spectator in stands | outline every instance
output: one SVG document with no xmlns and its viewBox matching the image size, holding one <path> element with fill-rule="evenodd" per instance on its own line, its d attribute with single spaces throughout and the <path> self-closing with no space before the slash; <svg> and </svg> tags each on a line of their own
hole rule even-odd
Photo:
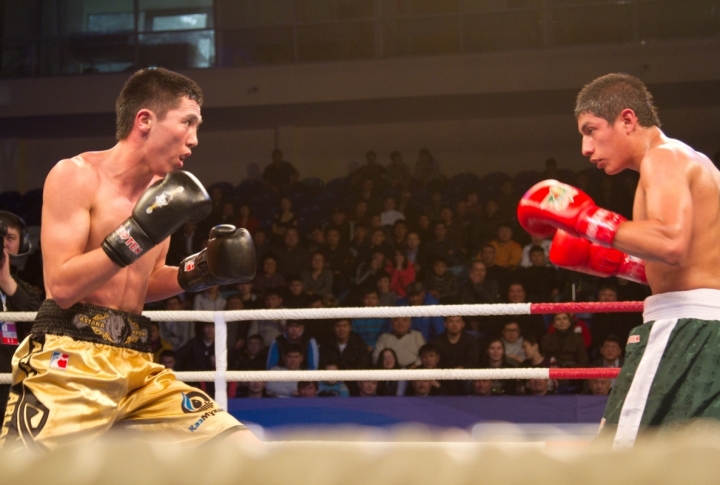
<svg viewBox="0 0 720 485">
<path fill-rule="evenodd" d="M 352 328 L 362 340 L 365 344 L 369 352 L 373 352 L 378 337 L 388 329 L 389 325 L 389 320 L 385 318 L 362 317 L 364 318 L 357 318 L 352 320 Z M 363 292 L 362 299 L 364 308 L 372 308 L 380 306 L 378 294 L 377 290 L 373 288 L 369 288 Z"/>
<path fill-rule="evenodd" d="M 550 248 L 552 243 L 550 239 L 548 239 L 533 235 L 531 235 L 531 242 L 523 247 L 523 251 L 520 266 L 526 268 L 532 266 L 531 256 L 530 252 L 533 247 L 538 246 L 542 248 L 543 250 L 545 265 L 549 265 L 548 261 Z"/>
<path fill-rule="evenodd" d="M 326 243 L 321 250 L 326 262 L 333 275 L 333 293 L 339 295 L 348 290 L 351 284 L 351 280 L 355 264 L 355 258 L 346 243 L 342 243 L 339 230 L 335 228 L 327 228 L 325 237 Z"/>
<path fill-rule="evenodd" d="M 273 252 L 277 262 L 277 273 L 281 275 L 286 281 L 293 275 L 299 275 L 306 270 L 310 262 L 310 254 L 300 243 L 300 238 L 298 229 L 294 227 L 289 227 L 285 232 L 283 239 L 283 243 Z"/>
<path fill-rule="evenodd" d="M 511 239 L 513 235 L 512 228 L 509 224 L 504 223 L 499 225 L 497 233 L 497 238 L 489 243 L 494 246 L 496 251 L 495 260 L 495 264 L 513 270 L 520 263 L 522 256 L 522 248 L 519 243 Z"/>
<path fill-rule="evenodd" d="M 393 226 L 397 220 L 405 220 L 405 216 L 401 212 L 396 209 L 397 206 L 395 198 L 391 196 L 384 198 L 383 205 L 383 210 L 380 215 L 381 219 L 381 224 L 384 226 Z"/>
<path fill-rule="evenodd" d="M 281 242 L 288 228 L 297 228 L 297 220 L 294 213 L 292 211 L 292 201 L 287 197 L 282 197 L 280 200 L 280 211 L 273 216 L 273 220 L 271 232 L 272 232 L 273 238 L 276 244 Z"/>
<path fill-rule="evenodd" d="M 258 293 L 265 293 L 268 289 L 279 288 L 285 286 L 285 281 L 281 274 L 277 274 L 277 260 L 274 254 L 268 254 L 263 258 L 261 270 L 256 275 L 253 281 L 253 290 Z"/>
<path fill-rule="evenodd" d="M 234 225 L 236 221 L 236 210 L 233 202 L 225 199 L 222 203 L 222 210 L 220 220 L 219 222 L 222 224 L 229 224 Z"/>
<path fill-rule="evenodd" d="M 594 367 L 618 368 L 623 366 L 624 362 L 623 349 L 620 339 L 614 335 L 610 334 L 605 337 L 599 351 L 600 357 L 592 362 L 589 366 Z"/>
<path fill-rule="evenodd" d="M 441 171 L 439 162 L 433 156 L 427 148 L 421 148 L 418 153 L 418 159 L 416 163 L 414 172 L 415 180 L 420 186 L 430 186 L 434 187 L 445 180 Z"/>
<path fill-rule="evenodd" d="M 479 247 L 491 241 L 496 236 L 498 227 L 503 221 L 497 201 L 493 199 L 488 199 L 484 205 L 484 209 L 481 215 L 477 220 L 472 231 L 471 237 L 475 247 Z"/>
<path fill-rule="evenodd" d="M 557 160 L 553 158 L 547 158 L 545 162 L 545 170 L 542 172 L 541 177 L 542 180 L 549 180 L 547 179 L 560 180 L 561 176 L 557 164 Z M 566 183 L 570 183 L 567 180 Z"/>
<path fill-rule="evenodd" d="M 376 187 L 382 187 L 386 177 L 386 168 L 377 163 L 377 155 L 375 151 L 370 150 L 365 155 L 365 164 L 353 171 L 348 177 L 351 186 L 354 187 L 358 186 L 365 180 L 372 180 Z"/>
<path fill-rule="evenodd" d="M 420 214 L 417 219 L 417 224 L 415 230 L 418 234 L 420 238 L 421 242 L 425 244 L 433 240 L 434 236 L 434 227 L 432 227 L 432 220 L 428 214 Z"/>
<path fill-rule="evenodd" d="M 515 192 L 513 188 L 512 181 L 506 180 L 500 185 L 500 193 L 497 199 L 500 215 L 504 221 L 512 221 L 516 219 L 516 212 L 520 197 Z"/>
<path fill-rule="evenodd" d="M 347 385 L 341 381 L 320 381 L 317 395 L 320 397 L 348 397 L 351 395 Z M 338 370 L 338 364 L 331 362 L 323 366 L 323 369 L 329 371 Z"/>
<path fill-rule="evenodd" d="M 333 274 L 331 270 L 326 268 L 324 256 L 322 252 L 317 252 L 312 255 L 310 265 L 310 270 L 302 272 L 302 277 L 305 290 L 308 294 L 316 294 L 322 296 L 332 294 L 333 282 Z"/>
<path fill-rule="evenodd" d="M 284 307 L 293 309 L 300 308 L 307 308 L 310 301 L 310 296 L 305 292 L 303 280 L 301 276 L 296 275 L 289 278 L 288 291 L 284 297 L 283 300 Z"/>
<path fill-rule="evenodd" d="M 592 395 L 609 395 L 612 388 L 610 379 L 589 379 L 588 382 L 589 393 Z"/>
<path fill-rule="evenodd" d="M 159 363 L 167 369 L 176 370 L 176 353 L 172 350 L 163 350 L 159 356 Z"/>
<path fill-rule="evenodd" d="M 354 285 L 356 293 L 361 293 L 366 288 L 374 286 L 378 278 L 388 274 L 384 271 L 387 264 L 384 253 L 379 251 L 373 253 L 369 263 L 360 263 L 357 270 Z"/>
<path fill-rule="evenodd" d="M 498 294 L 503 295 L 507 294 L 508 287 L 514 274 L 507 268 L 496 264 L 496 250 L 494 245 L 487 243 L 482 247 L 478 257 L 474 259 L 479 259 L 485 264 L 486 272 L 486 278 L 496 281 L 498 286 Z"/>
<path fill-rule="evenodd" d="M 542 337 L 540 345 L 542 354 L 550 358 L 554 358 L 560 367 L 586 367 L 589 361 L 583 340 L 580 334 L 572 332 L 571 328 L 572 324 L 571 315 L 568 313 L 556 313 L 553 318 L 554 333 L 550 333 Z"/>
<path fill-rule="evenodd" d="M 249 204 L 241 204 L 238 209 L 238 215 L 235 221 L 234 225 L 239 228 L 245 228 L 248 232 L 252 234 L 259 226 L 259 222 L 256 218 L 252 216 L 251 211 Z"/>
<path fill-rule="evenodd" d="M 419 353 L 421 364 L 419 368 L 426 369 L 438 369 L 441 358 L 439 350 L 431 343 L 427 343 L 420 348 Z M 438 380 L 430 380 L 432 388 L 436 391 L 436 395 L 460 395 L 461 386 L 460 385 L 461 381 L 453 380 L 446 380 L 442 381 Z M 408 395 L 414 395 L 411 391 Z"/>
<path fill-rule="evenodd" d="M 533 246 L 530 252 L 531 266 L 527 267 L 520 267 L 515 271 L 515 275 L 518 281 L 522 282 L 523 286 L 527 291 L 528 300 L 532 302 L 550 302 L 559 298 L 560 290 L 561 285 L 557 275 L 557 270 L 552 265 L 548 267 L 544 249 L 540 246 Z"/>
<path fill-rule="evenodd" d="M 319 368 L 319 348 L 316 340 L 305 334 L 305 325 L 303 320 L 288 320 L 285 326 L 285 330 L 283 334 L 278 336 L 270 346 L 268 353 L 268 358 L 266 368 L 270 369 L 277 366 L 285 366 L 285 362 L 281 360 L 283 355 L 285 355 L 285 350 L 291 344 L 299 345 L 304 355 L 303 364 L 303 369 L 316 370 Z"/>
<path fill-rule="evenodd" d="M 407 285 L 407 296 L 397 300 L 396 306 L 424 306 L 439 305 L 438 300 L 428 293 L 422 283 L 417 281 Z M 411 328 L 420 332 L 427 342 L 444 331 L 444 325 L 443 318 L 439 316 L 432 317 L 423 316 L 419 317 L 412 317 L 411 322 Z"/>
<path fill-rule="evenodd" d="M 412 396 L 419 397 L 445 395 L 441 387 L 435 387 L 433 384 L 438 381 L 424 380 L 415 380 L 411 382 Z"/>
<path fill-rule="evenodd" d="M 487 273 L 486 266 L 482 261 L 475 260 L 470 265 L 468 280 L 460 286 L 459 293 L 460 302 L 464 304 L 487 304 L 497 302 L 499 297 L 497 281 L 486 278 Z"/>
<path fill-rule="evenodd" d="M 439 190 L 433 190 L 430 196 L 429 200 L 425 201 L 424 211 L 432 221 L 440 221 L 440 212 L 444 206 L 444 202 L 442 194 Z"/>
<path fill-rule="evenodd" d="M 202 250 L 202 246 L 203 240 L 207 237 L 207 233 L 201 233 L 197 228 L 197 223 L 189 222 L 185 222 L 182 227 L 172 234 L 166 260 L 168 265 L 179 265 L 185 258 Z"/>
<path fill-rule="evenodd" d="M 305 398 L 314 398 L 318 396 L 319 386 L 318 382 L 312 381 L 301 381 L 297 383 L 297 392 L 296 397 Z"/>
<path fill-rule="evenodd" d="M 407 388 L 407 381 L 402 380 L 400 381 L 378 381 L 377 395 L 382 396 L 404 396 Z M 379 352 L 376 362 L 376 368 L 381 369 L 401 369 L 396 352 L 391 348 L 385 348 Z"/>
<path fill-rule="evenodd" d="M 640 313 L 625 312 L 602 313 L 594 314 L 592 318 L 592 341 L 599 343 L 604 342 L 608 335 L 616 336 L 622 342 L 626 342 L 631 330 L 642 323 L 642 318 Z M 616 286 L 610 281 L 603 281 L 598 288 L 598 301 L 605 303 L 613 303 L 618 301 L 618 291 Z"/>
<path fill-rule="evenodd" d="M 387 243 L 385 231 L 381 228 L 376 228 L 372 230 L 370 240 L 362 247 L 360 249 L 358 256 L 358 264 L 369 263 L 374 253 L 381 252 L 385 258 L 390 258 L 393 252 L 393 249 L 391 245 Z"/>
<path fill-rule="evenodd" d="M 411 329 L 411 324 L 410 317 L 396 317 L 391 319 L 391 326 L 392 332 L 381 334 L 378 339 L 373 354 L 373 362 L 377 365 L 380 354 L 384 349 L 389 348 L 395 351 L 398 364 L 403 368 L 414 368 L 420 365 L 419 352 L 420 347 L 425 344 L 425 340 L 420 332 Z"/>
<path fill-rule="evenodd" d="M 529 379 L 526 386 L 532 396 L 544 396 L 550 394 L 550 381 L 547 379 Z"/>
<path fill-rule="evenodd" d="M 253 335 L 258 334 L 262 337 L 264 345 L 268 347 L 274 342 L 276 338 L 284 333 L 285 320 L 255 320 L 250 325 L 248 331 L 248 335 Z M 264 300 L 266 309 L 276 309 L 283 308 L 283 296 L 279 289 L 273 288 L 265 292 Z"/>
<path fill-rule="evenodd" d="M 237 292 L 241 299 L 243 303 L 243 309 L 257 309 L 263 306 L 261 302 L 253 291 L 252 284 L 250 281 L 245 283 L 240 283 L 236 285 Z"/>
<path fill-rule="evenodd" d="M 439 366 L 443 368 L 474 368 L 478 366 L 479 362 L 479 348 L 477 340 L 470 336 L 464 331 L 465 325 L 465 320 L 460 316 L 447 316 L 444 320 L 445 331 L 432 340 L 432 343 L 438 351 L 440 356 Z"/>
<path fill-rule="evenodd" d="M 531 315 L 518 315 L 514 317 L 520 326 L 521 334 L 525 337 L 534 336 L 538 341 L 546 332 L 546 328 L 543 316 L 536 314 Z M 527 294 L 522 283 L 518 282 L 512 282 L 508 287 L 507 296 L 506 298 L 508 303 L 518 304 L 523 303 L 528 303 L 527 298 Z"/>
<path fill-rule="evenodd" d="M 404 214 L 406 221 L 417 221 L 419 214 L 419 210 L 415 203 L 412 200 L 411 192 L 409 188 L 403 188 L 400 192 L 398 197 L 397 204 L 397 210 Z"/>
<path fill-rule="evenodd" d="M 475 217 L 468 209 L 466 200 L 461 200 L 456 202 L 455 209 L 455 219 L 458 225 L 462 228 L 463 238 L 460 244 L 468 254 L 472 248 L 470 242 L 470 236 Z"/>
<path fill-rule="evenodd" d="M 376 287 L 379 301 L 378 306 L 395 306 L 399 297 L 399 295 L 390 289 L 390 279 L 389 275 L 385 274 L 381 274 L 377 279 Z"/>
<path fill-rule="evenodd" d="M 214 348 L 215 336 L 215 326 L 213 322 L 203 322 L 200 333 L 178 350 L 176 354 L 176 369 L 180 371 L 211 371 L 215 369 L 215 352 Z M 209 393 L 214 393 L 214 387 L 213 383 L 204 383 L 191 383 L 196 387 L 204 388 Z"/>
<path fill-rule="evenodd" d="M 355 259 L 357 260 L 361 254 L 362 250 L 368 243 L 369 226 L 364 224 L 358 224 L 353 227 L 353 235 L 351 243 L 350 241 L 349 249 Z"/>
<path fill-rule="evenodd" d="M 464 252 L 466 248 L 466 241 L 465 226 L 456 220 L 453 210 L 449 206 L 444 206 L 440 212 L 440 219 L 445 225 L 447 232 L 446 238 L 455 244 Z"/>
<path fill-rule="evenodd" d="M 162 352 L 168 350 L 172 351 L 173 347 L 170 343 L 162 339 L 160 331 L 159 323 L 155 321 L 151 321 L 151 327 L 150 338 L 149 343 L 152 350 L 154 362 L 161 363 L 160 356 Z"/>
<path fill-rule="evenodd" d="M 503 343 L 500 338 L 490 340 L 489 344 L 486 350 L 481 363 L 482 368 L 515 368 L 519 365 L 514 361 L 506 357 Z M 519 383 L 513 379 L 493 380 L 493 394 L 506 394 L 515 395 Z"/>
<path fill-rule="evenodd" d="M 290 163 L 283 160 L 283 154 L 281 150 L 275 149 L 272 153 L 272 162 L 263 169 L 262 180 L 264 184 L 276 192 L 283 193 L 287 191 L 296 183 L 299 178 L 299 174 L 295 167 Z"/>
<path fill-rule="evenodd" d="M 322 249 L 326 243 L 324 231 L 319 227 L 315 227 L 311 229 L 309 239 L 307 246 L 308 251 L 312 253 L 322 250 Z"/>
<path fill-rule="evenodd" d="M 334 230 L 338 231 L 340 237 L 339 242 L 345 244 L 349 243 L 351 235 L 351 225 L 347 218 L 347 212 L 340 206 L 334 208 L 330 221 L 323 228 L 327 239 L 328 230 Z"/>
<path fill-rule="evenodd" d="M 257 371 L 266 369 L 268 348 L 264 344 L 263 337 L 257 334 L 252 334 L 247 339 L 245 348 L 238 357 L 238 358 L 233 367 L 238 370 L 253 370 Z"/>
<path fill-rule="evenodd" d="M 332 363 L 342 370 L 348 370 L 367 369 L 371 367 L 371 361 L 370 356 L 371 348 L 363 338 L 353 330 L 354 326 L 349 319 L 339 319 L 334 322 L 333 331 L 334 336 L 333 340 L 325 343 L 320 347 L 321 360 L 325 363 Z"/>
<path fill-rule="evenodd" d="M 194 327 L 191 322 L 185 321 L 169 321 L 165 322 L 159 322 L 161 338 L 171 344 L 173 350 L 176 351 L 178 350 L 191 339 L 195 336 Z M 168 311 L 180 311 L 186 309 L 186 303 L 184 300 L 184 294 L 180 294 L 171 297 L 165 300 L 164 305 L 164 309 Z"/>
<path fill-rule="evenodd" d="M 585 349 L 588 350 L 591 348 L 592 340 L 590 329 L 586 322 L 575 315 L 570 314 L 571 322 L 571 327 L 570 331 L 579 335 L 582 337 Z M 551 326 L 548 330 L 548 335 L 556 332 L 555 326 Z"/>
<path fill-rule="evenodd" d="M 514 361 L 517 365 L 525 360 L 525 356 L 523 352 L 523 337 L 522 337 L 519 324 L 516 322 L 514 317 L 508 317 L 507 321 L 503 325 L 501 333 L 501 338 L 505 351 L 507 359 Z"/>
<path fill-rule="evenodd" d="M 369 214 L 378 213 L 382 207 L 382 197 L 372 179 L 367 179 L 361 182 L 361 187 L 355 199 L 355 203 L 362 201 L 366 202 Z"/>
<path fill-rule="evenodd" d="M 235 357 L 239 351 L 243 349 L 246 343 L 247 333 L 249 328 L 250 322 L 246 321 L 231 321 L 227 327 L 227 338 L 228 360 Z M 232 293 L 226 299 L 225 311 L 244 310 L 242 299 L 238 294 Z"/>
<path fill-rule="evenodd" d="M 399 219 L 393 224 L 392 231 L 392 237 L 390 242 L 394 249 L 399 249 L 403 250 L 406 246 L 406 241 L 408 232 L 408 228 L 407 223 L 404 219 Z"/>
<path fill-rule="evenodd" d="M 550 367 L 555 366 L 555 362 L 552 360 L 542 355 L 538 342 L 534 336 L 528 336 L 523 339 L 522 348 L 525 359 L 519 366 L 525 368 L 532 367 Z"/>
<path fill-rule="evenodd" d="M 378 396 L 378 381 L 367 380 L 358 381 L 358 397 L 374 397 Z"/>
<path fill-rule="evenodd" d="M 464 263 L 465 256 L 459 245 L 453 241 L 447 238 L 447 229 L 444 222 L 438 222 L 434 224 L 435 235 L 434 239 L 425 245 L 431 258 L 441 257 L 447 261 L 452 270 L 460 267 Z"/>
<path fill-rule="evenodd" d="M 457 302 L 460 284 L 458 279 L 453 273 L 449 272 L 447 263 L 443 258 L 437 257 L 433 263 L 431 271 L 425 273 L 424 284 L 429 293 L 442 304 L 452 304 Z"/>
<path fill-rule="evenodd" d="M 414 265 L 408 261 L 403 250 L 398 248 L 395 251 L 393 260 L 386 261 L 385 271 L 390 277 L 390 290 L 395 292 L 401 297 L 406 297 L 406 287 L 415 280 L 416 274 Z"/>
<path fill-rule="evenodd" d="M 472 396 L 492 396 L 494 388 L 493 385 L 493 381 L 489 379 L 473 380 L 472 383 Z"/>
<path fill-rule="evenodd" d="M 256 254 L 256 260 L 261 261 L 269 250 L 269 243 L 266 230 L 262 228 L 258 228 L 252 233 L 252 237 L 255 248 Z"/>
<path fill-rule="evenodd" d="M 267 398 L 271 397 L 266 390 L 266 382 L 262 381 L 251 381 L 253 382 L 248 382 L 246 386 L 239 388 L 236 397 L 241 398 Z"/>
<path fill-rule="evenodd" d="M 355 203 L 353 211 L 350 215 L 349 219 L 353 233 L 353 238 L 355 229 L 359 225 L 363 225 L 369 227 L 371 222 L 370 218 L 370 214 L 368 208 L 368 204 L 366 200 L 361 200 Z"/>
<path fill-rule="evenodd" d="M 215 311 L 224 310 L 227 301 L 220 295 L 220 289 L 218 285 L 215 285 L 208 288 L 195 296 L 193 307 L 194 310 Z"/>
<path fill-rule="evenodd" d="M 409 262 L 411 262 L 414 266 L 417 274 L 426 270 L 428 256 L 421 243 L 420 237 L 416 231 L 410 231 L 406 237 L 406 242 L 404 246 L 405 250 L 405 254 Z"/>
<path fill-rule="evenodd" d="M 284 353 L 282 359 L 285 367 L 277 366 L 269 370 L 282 370 L 297 371 L 303 369 L 303 362 L 304 358 L 301 345 L 296 344 L 288 344 L 284 349 Z M 279 397 L 283 398 L 288 397 L 297 396 L 297 384 L 294 380 L 287 382 L 268 382 L 266 386 L 266 390 L 268 394 L 274 397 Z"/>
<path fill-rule="evenodd" d="M 401 153 L 397 151 L 390 152 L 390 163 L 387 168 L 387 176 L 386 180 L 389 188 L 393 189 L 404 188 L 408 187 L 411 182 L 411 173 L 409 168 L 405 162 L 403 161 Z"/>
</svg>

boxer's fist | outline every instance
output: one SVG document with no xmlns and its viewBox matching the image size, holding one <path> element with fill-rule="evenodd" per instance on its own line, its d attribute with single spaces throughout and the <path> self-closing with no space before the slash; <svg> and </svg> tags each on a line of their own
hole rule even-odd
<svg viewBox="0 0 720 485">
<path fill-rule="evenodd" d="M 178 272 L 178 282 L 184 290 L 194 292 L 200 291 L 215 285 L 219 285 L 248 282 L 254 278 L 256 270 L 256 255 L 253 241 L 248 231 L 241 228 L 236 229 L 233 225 L 224 224 L 216 226 L 211 230 L 207 248 L 196 254 L 188 257 L 181 263 Z"/>
<path fill-rule="evenodd" d="M 573 236 L 562 230 L 557 230 L 552 242 L 549 257 L 550 261 L 556 266 L 605 278 L 612 276 L 618 276 L 624 279 L 647 285 L 644 262 L 640 259 L 613 248 L 607 248 L 591 242 L 586 239 Z"/>
<path fill-rule="evenodd" d="M 519 203 L 517 213 L 520 224 L 530 234 L 543 237 L 551 237 L 558 228 L 576 236 L 581 236 L 604 246 L 610 247 L 620 224 L 626 220 L 623 216 L 601 208 L 597 207 L 589 196 L 575 187 L 553 180 L 545 180 L 535 185 L 527 191 Z"/>
<path fill-rule="evenodd" d="M 176 231 L 186 222 L 197 222 L 208 216 L 212 208 L 212 204 L 206 191 L 202 185 L 192 174 L 182 171 L 168 173 L 165 178 L 154 183 L 145 191 L 136 204 L 130 217 L 114 231 L 106 237 L 101 246 L 111 260 L 121 267 L 131 264 L 152 248 Z"/>
</svg>

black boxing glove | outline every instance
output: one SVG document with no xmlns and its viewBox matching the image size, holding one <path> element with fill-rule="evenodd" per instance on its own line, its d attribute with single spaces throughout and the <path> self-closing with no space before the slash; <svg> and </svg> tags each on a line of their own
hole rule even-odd
<svg viewBox="0 0 720 485">
<path fill-rule="evenodd" d="M 185 291 L 197 292 L 215 285 L 222 285 L 249 282 L 255 277 L 256 269 L 256 254 L 253 241 L 249 233 L 246 229 L 227 224 L 222 224 L 214 227 L 210 232 L 207 248 L 196 254 L 188 257 L 181 262 L 178 272 L 178 282 Z"/>
<path fill-rule="evenodd" d="M 164 179 L 157 181 L 148 188 L 136 203 L 131 216 L 114 231 L 106 237 L 101 246 L 111 260 L 119 266 L 124 267 L 134 262 L 149 250 L 178 230 L 186 222 L 198 222 L 208 216 L 212 209 L 212 203 L 205 189 L 195 176 L 185 171 L 175 171 L 166 175 Z"/>
</svg>

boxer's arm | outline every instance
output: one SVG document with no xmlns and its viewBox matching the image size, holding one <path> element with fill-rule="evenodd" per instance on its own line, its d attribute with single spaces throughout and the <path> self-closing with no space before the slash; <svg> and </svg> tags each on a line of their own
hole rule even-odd
<svg viewBox="0 0 720 485">
<path fill-rule="evenodd" d="M 90 208 L 95 188 L 99 185 L 96 172 L 74 160 L 62 160 L 50 172 L 44 184 L 41 233 L 45 284 L 49 299 L 53 298 L 60 307 L 67 308 L 101 287 L 119 271 L 119 267 L 109 260 L 101 248 L 85 252 L 90 230 Z"/>
<path fill-rule="evenodd" d="M 153 269 L 149 277 L 145 301 L 145 303 L 163 300 L 183 292 L 177 280 L 178 268 L 173 266 L 166 266 L 166 258 L 169 248 L 169 239 L 167 239 L 160 245 L 161 249 Z"/>
<path fill-rule="evenodd" d="M 643 220 L 626 221 L 620 226 L 613 242 L 613 247 L 648 261 L 654 261 L 672 265 L 682 264 L 689 247 L 692 233 L 693 209 L 688 164 L 677 154 L 664 148 L 657 148 L 648 154 L 641 167 L 639 196 L 643 197 L 642 204 L 645 215 Z"/>
</svg>

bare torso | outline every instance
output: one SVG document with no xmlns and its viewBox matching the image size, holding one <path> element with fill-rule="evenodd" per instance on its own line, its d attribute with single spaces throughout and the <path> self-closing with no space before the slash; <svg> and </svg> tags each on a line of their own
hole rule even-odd
<svg viewBox="0 0 720 485">
<path fill-rule="evenodd" d="M 42 230 L 41 234 L 44 257 L 47 297 L 53 298 L 52 285 L 47 282 L 55 274 L 58 267 L 79 251 L 84 255 L 95 251 L 98 261 L 89 260 L 85 271 L 104 270 L 110 272 L 107 280 L 80 297 L 78 301 L 137 313 L 141 312 L 146 299 L 149 279 L 158 262 L 163 263 L 170 239 L 152 249 L 136 262 L 122 269 L 105 267 L 105 262 L 98 252 L 103 239 L 130 216 L 133 208 L 146 187 L 154 180 L 151 175 L 145 175 L 139 179 L 149 181 L 146 186 L 142 181 L 138 188 L 137 178 L 113 170 L 111 150 L 102 152 L 89 152 L 59 163 L 53 170 L 55 178 L 45 186 Z M 72 242 L 67 248 L 62 238 L 65 233 Z M 130 186 L 129 181 L 135 181 L 135 187 Z M 48 204 L 57 204 L 55 210 Z M 67 220 L 63 214 L 71 214 Z"/>
<path fill-rule="evenodd" d="M 672 265 L 648 259 L 646 263 L 647 278 L 654 294 L 703 288 L 720 289 L 720 172 L 707 157 L 679 141 L 669 139 L 660 147 L 665 150 L 670 150 L 674 156 L 673 163 L 680 164 L 678 168 L 684 179 L 680 177 L 674 182 L 679 190 L 689 188 L 689 197 L 690 237 L 686 250 L 677 263 Z M 654 183 L 652 170 L 640 169 L 640 180 L 635 198 L 633 212 L 634 220 L 641 221 L 648 220 L 648 201 L 646 195 L 649 185 Z"/>
</svg>

